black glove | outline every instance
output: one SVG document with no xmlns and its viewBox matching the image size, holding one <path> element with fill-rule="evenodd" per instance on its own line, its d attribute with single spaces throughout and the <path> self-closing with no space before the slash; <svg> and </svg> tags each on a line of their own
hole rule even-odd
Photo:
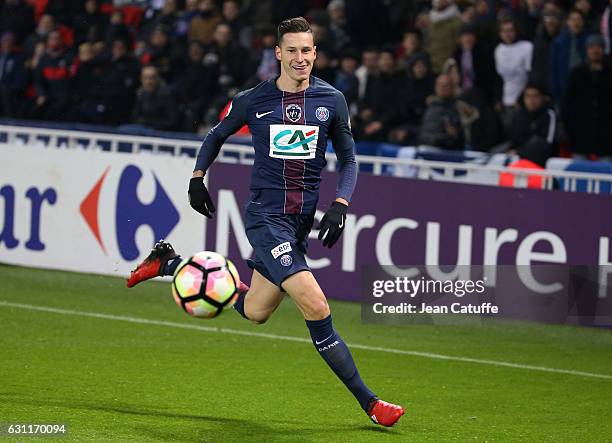
<svg viewBox="0 0 612 443">
<path fill-rule="evenodd" d="M 319 227 L 320 231 L 318 237 L 319 240 L 323 240 L 323 245 L 330 248 L 336 243 L 344 230 L 348 206 L 336 201 L 335 200 L 330 208 L 325 214 L 320 223 Z"/>
<path fill-rule="evenodd" d="M 209 193 L 203 181 L 203 177 L 195 177 L 190 179 L 188 194 L 191 207 L 198 212 L 208 218 L 212 218 L 212 214 L 216 210 Z"/>
</svg>

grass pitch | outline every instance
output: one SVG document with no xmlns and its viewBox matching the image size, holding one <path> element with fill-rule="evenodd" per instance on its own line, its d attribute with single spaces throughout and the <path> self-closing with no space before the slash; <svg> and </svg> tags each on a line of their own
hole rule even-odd
<svg viewBox="0 0 612 443">
<path fill-rule="evenodd" d="M 361 348 L 351 349 L 364 380 L 384 399 L 404 405 L 408 411 L 395 428 L 385 429 L 371 424 L 354 399 L 315 352 L 300 314 L 288 299 L 265 326 L 252 326 L 231 311 L 209 322 L 190 318 L 173 303 L 168 283 L 146 283 L 127 291 L 122 279 L 0 266 L 0 421 L 5 428 L 8 423 L 67 423 L 68 433 L 63 439 L 82 441 L 315 442 L 422 441 L 610 441 L 612 437 L 612 376 L 612 350 L 612 331 L 500 321 L 488 326 L 406 326 L 362 325 L 358 304 L 330 302 L 336 327 L 347 343 L 517 364 L 512 367 Z M 605 377 L 549 372 L 548 368 L 587 372 Z M 530 369 L 524 366 L 540 366 L 543 370 Z"/>
</svg>

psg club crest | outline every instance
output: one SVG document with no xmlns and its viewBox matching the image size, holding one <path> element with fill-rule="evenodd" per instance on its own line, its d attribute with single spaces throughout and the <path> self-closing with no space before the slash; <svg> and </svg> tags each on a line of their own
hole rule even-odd
<svg viewBox="0 0 612 443">
<path fill-rule="evenodd" d="M 318 107 L 315 112 L 316 116 L 319 121 L 324 122 L 328 120 L 330 114 L 328 109 L 325 107 Z"/>
<path fill-rule="evenodd" d="M 290 267 L 293 261 L 291 256 L 286 254 L 282 256 L 281 255 L 280 261 L 281 265 L 285 267 Z"/>
<path fill-rule="evenodd" d="M 285 110 L 287 118 L 294 123 L 299 121 L 302 115 L 302 110 L 300 106 L 296 104 L 291 104 L 287 106 Z"/>
</svg>

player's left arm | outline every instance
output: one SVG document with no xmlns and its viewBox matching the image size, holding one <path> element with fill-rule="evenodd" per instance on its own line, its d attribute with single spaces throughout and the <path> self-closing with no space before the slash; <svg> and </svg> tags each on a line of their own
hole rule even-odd
<svg viewBox="0 0 612 443">
<path fill-rule="evenodd" d="M 357 181 L 357 167 L 355 159 L 355 145 L 351 131 L 348 108 L 345 98 L 341 93 L 337 91 L 335 114 L 330 126 L 330 135 L 339 165 L 337 186 L 335 200 L 321 221 L 318 239 L 323 240 L 323 245 L 331 248 L 337 241 L 344 230 L 347 210 Z"/>
</svg>

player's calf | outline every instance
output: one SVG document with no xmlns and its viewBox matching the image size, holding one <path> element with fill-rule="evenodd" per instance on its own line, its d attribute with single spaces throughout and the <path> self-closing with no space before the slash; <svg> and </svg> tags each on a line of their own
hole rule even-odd
<svg viewBox="0 0 612 443">
<path fill-rule="evenodd" d="M 276 308 L 275 306 L 258 309 L 257 305 L 257 301 L 253 299 L 253 294 L 248 294 L 249 288 L 247 285 L 241 282 L 240 285 L 238 298 L 234 304 L 234 309 L 244 318 L 256 325 L 260 325 L 266 323 Z M 249 305 L 247 309 L 247 301 L 249 301 Z"/>
<path fill-rule="evenodd" d="M 277 286 L 263 276 L 258 271 L 254 270 L 252 275 L 250 288 L 242 282 L 240 286 L 240 293 L 238 298 L 233 307 L 241 316 L 255 324 L 261 324 L 265 323 L 278 307 L 286 295 Z"/>
<path fill-rule="evenodd" d="M 370 404 L 373 400 L 377 399 L 376 395 L 368 388 L 361 378 L 351 354 L 346 344 L 340 336 L 334 329 L 331 314 L 322 320 L 306 320 L 306 324 L 309 330 L 313 344 L 320 355 L 332 370 L 351 392 L 356 398 L 363 410 L 367 412 Z"/>
</svg>

